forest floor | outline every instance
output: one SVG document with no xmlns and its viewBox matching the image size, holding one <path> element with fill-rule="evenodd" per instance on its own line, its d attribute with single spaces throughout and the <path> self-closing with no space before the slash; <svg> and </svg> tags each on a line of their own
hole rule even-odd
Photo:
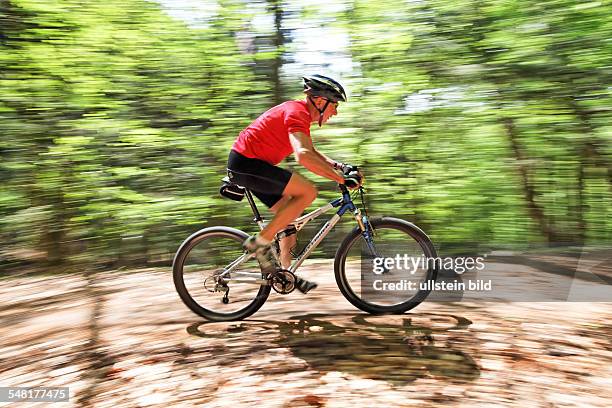
<svg viewBox="0 0 612 408">
<path fill-rule="evenodd" d="M 332 261 L 314 260 L 305 264 L 301 272 L 321 285 L 308 295 L 294 293 L 284 296 L 273 293 L 262 309 L 244 322 L 208 323 L 185 307 L 175 292 L 169 268 L 47 276 L 26 274 L 0 278 L 0 387 L 69 386 L 70 402 L 59 406 L 92 407 L 192 407 L 196 406 L 269 407 L 388 407 L 403 406 L 612 407 L 612 302 L 516 302 L 470 299 L 452 302 L 426 302 L 403 316 L 370 316 L 352 307 L 339 292 L 333 277 Z M 503 257 L 490 261 L 495 270 L 533 276 L 534 284 L 546 288 L 546 279 L 574 281 L 578 278 L 539 269 L 557 263 L 562 271 L 564 259 L 551 256 L 513 264 Z M 26 406 L 50 406 L 54 403 L 30 403 Z"/>
</svg>

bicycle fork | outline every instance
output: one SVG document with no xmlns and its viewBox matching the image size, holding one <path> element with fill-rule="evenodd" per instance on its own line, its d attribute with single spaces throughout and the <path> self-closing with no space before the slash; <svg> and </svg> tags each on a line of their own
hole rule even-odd
<svg viewBox="0 0 612 408">
<path fill-rule="evenodd" d="M 367 247 L 370 255 L 375 258 L 380 256 L 377 252 L 373 238 L 374 233 L 370 223 L 366 216 L 362 216 L 359 208 L 354 208 L 353 215 L 358 224 Z"/>
</svg>

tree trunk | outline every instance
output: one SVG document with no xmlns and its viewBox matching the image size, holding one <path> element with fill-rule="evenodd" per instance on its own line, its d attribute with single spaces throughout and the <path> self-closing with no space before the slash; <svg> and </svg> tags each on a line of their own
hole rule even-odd
<svg viewBox="0 0 612 408">
<path fill-rule="evenodd" d="M 550 243 L 560 241 L 560 236 L 549 224 L 546 218 L 542 207 L 536 202 L 535 198 L 536 194 L 535 189 L 530 180 L 528 169 L 525 161 L 525 157 L 519 145 L 517 134 L 514 122 L 512 118 L 504 117 L 502 120 L 516 163 L 521 182 L 521 185 L 527 205 L 528 212 L 540 231 Z"/>
<path fill-rule="evenodd" d="M 580 130 L 585 134 L 591 137 L 586 139 L 581 149 L 581 158 L 597 167 L 606 169 L 606 176 L 609 186 L 612 186 L 612 163 L 607 161 L 604 154 L 599 150 L 599 146 L 593 142 L 592 137 L 595 133 L 595 130 L 592 125 L 589 113 L 578 105 L 575 98 L 571 97 L 569 103 L 576 116 L 580 121 Z"/>
<path fill-rule="evenodd" d="M 584 179 L 585 175 L 583 162 L 581 161 L 578 166 L 578 177 L 576 213 L 578 233 L 579 244 L 584 244 L 586 237 L 586 222 L 584 216 L 584 190 L 585 186 Z"/>
</svg>

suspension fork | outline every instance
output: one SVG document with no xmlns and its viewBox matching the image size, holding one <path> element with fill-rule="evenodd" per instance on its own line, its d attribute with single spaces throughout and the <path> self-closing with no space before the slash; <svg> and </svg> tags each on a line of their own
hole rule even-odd
<svg viewBox="0 0 612 408">
<path fill-rule="evenodd" d="M 370 223 L 367 216 L 362 216 L 359 208 L 354 208 L 353 215 L 357 222 L 361 230 L 361 234 L 365 241 L 369 251 L 372 257 L 379 257 L 375 245 L 373 237 L 374 237 L 374 232 Z"/>
</svg>

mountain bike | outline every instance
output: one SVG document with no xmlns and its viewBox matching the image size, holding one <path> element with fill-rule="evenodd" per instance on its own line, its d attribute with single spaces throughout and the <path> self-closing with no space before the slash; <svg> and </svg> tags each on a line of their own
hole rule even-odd
<svg viewBox="0 0 612 408">
<path fill-rule="evenodd" d="M 404 313 L 421 303 L 428 295 L 438 272 L 436 263 L 417 261 L 437 258 L 435 247 L 427 235 L 417 225 L 394 217 L 369 218 L 365 204 L 365 191 L 362 186 L 352 192 L 344 185 L 339 184 L 341 197 L 295 220 L 291 228 L 297 232 L 314 219 L 333 209 L 338 209 L 322 226 L 294 259 L 289 269 L 280 269 L 270 274 L 263 274 L 253 254 L 246 253 L 241 246 L 249 234 L 231 227 L 217 226 L 202 229 L 189 236 L 178 249 L 173 262 L 173 279 L 178 294 L 187 307 L 200 316 L 213 321 L 241 320 L 250 316 L 262 307 L 272 290 L 283 295 L 290 293 L 295 289 L 296 271 L 336 225 L 344 214 L 351 213 L 357 224 L 340 243 L 334 258 L 335 279 L 341 293 L 355 307 L 372 314 L 393 314 Z M 226 177 L 221 191 L 223 195 L 239 202 L 245 196 L 254 214 L 254 221 L 262 229 L 266 226 L 249 189 L 233 184 Z M 363 213 L 352 201 L 358 194 L 361 198 Z M 280 232 L 276 237 L 273 247 L 278 257 Z M 407 270 L 401 266 L 413 265 Z"/>
</svg>

